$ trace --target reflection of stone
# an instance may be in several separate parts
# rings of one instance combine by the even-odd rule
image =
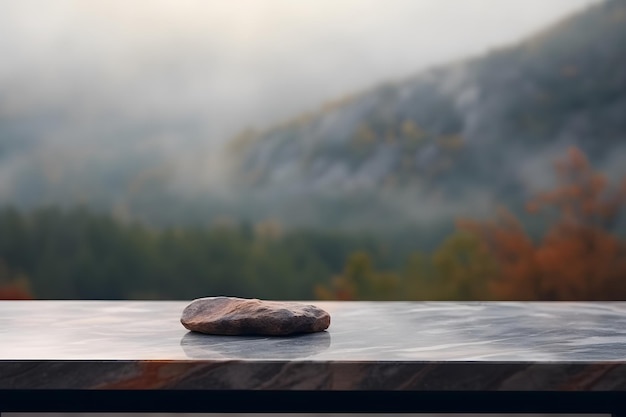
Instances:
[[[280,336],[301,333],[319,332],[327,329],[330,324],[330,315],[323,310],[313,305],[294,302],[272,301],[264,301],[256,299],[245,299],[233,297],[208,297],[195,300],[184,309],[181,319],[183,326],[192,331],[216,335],[263,335]]]
[[[243,336],[225,336],[207,335],[190,332],[181,339],[181,345],[186,355],[192,359],[230,358],[237,359],[290,359],[303,358],[323,352],[330,347],[331,339],[329,332],[322,332],[283,337]]]

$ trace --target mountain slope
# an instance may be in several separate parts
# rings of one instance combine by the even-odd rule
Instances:
[[[330,206],[341,212],[342,201],[360,196],[368,207],[352,207],[344,218],[371,208],[374,219],[382,214],[370,206],[386,207],[385,216],[404,216],[408,205],[415,208],[411,216],[434,210],[438,213],[454,214],[484,210],[489,200],[508,202],[520,201],[529,192],[549,182],[551,160],[570,144],[580,146],[594,162],[615,171],[621,168],[616,158],[626,140],[626,1],[612,0],[594,6],[517,45],[493,52],[486,56],[433,69],[409,79],[387,84],[331,104],[312,114],[306,115],[264,132],[246,132],[229,144],[228,153],[232,166],[233,185],[246,191],[259,207],[288,220],[326,199],[334,201]],[[446,213],[445,207],[459,208]]]

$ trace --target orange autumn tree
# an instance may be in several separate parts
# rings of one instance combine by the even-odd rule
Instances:
[[[534,300],[546,298],[542,291],[542,277],[534,261],[535,253],[535,248],[532,241],[523,228],[522,224],[514,215],[504,208],[499,208],[495,219],[482,222],[470,220],[459,220],[456,225],[460,230],[464,230],[474,234],[480,238],[483,244],[496,260],[497,266],[497,272],[488,285],[492,299],[511,300]]]
[[[0,258],[0,300],[28,300],[33,299],[30,289],[29,280],[24,274],[14,274]]]
[[[496,299],[519,300],[626,300],[626,242],[610,232],[626,202],[626,178],[619,188],[611,188],[606,177],[592,168],[583,152],[576,148],[571,148],[563,160],[557,161],[555,165],[558,183],[555,189],[541,194],[527,204],[529,213],[545,213],[552,218],[552,225],[539,242],[535,245],[512,214],[502,210],[496,219],[488,222],[460,221],[458,227],[478,235],[496,258],[500,267],[498,277],[491,285],[492,294]]]

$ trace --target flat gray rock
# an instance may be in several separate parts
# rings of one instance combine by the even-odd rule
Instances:
[[[217,335],[263,335],[280,336],[301,333],[321,332],[330,326],[330,315],[325,311],[313,305],[294,302],[268,301],[230,297],[208,297],[194,300],[184,309],[181,319],[183,326],[191,331]]]

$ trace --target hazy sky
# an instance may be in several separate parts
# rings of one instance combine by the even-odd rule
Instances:
[[[583,8],[595,0],[308,0],[159,0],[0,0],[0,118],[26,117],[30,114],[57,114],[60,122],[46,132],[48,140],[83,140],[109,137],[116,128],[149,125],[166,126],[167,131],[159,140],[172,147],[179,140],[219,142],[247,126],[263,126],[317,107],[325,101],[395,78],[411,75],[426,67],[486,52],[491,48],[516,41],[575,10]]]

